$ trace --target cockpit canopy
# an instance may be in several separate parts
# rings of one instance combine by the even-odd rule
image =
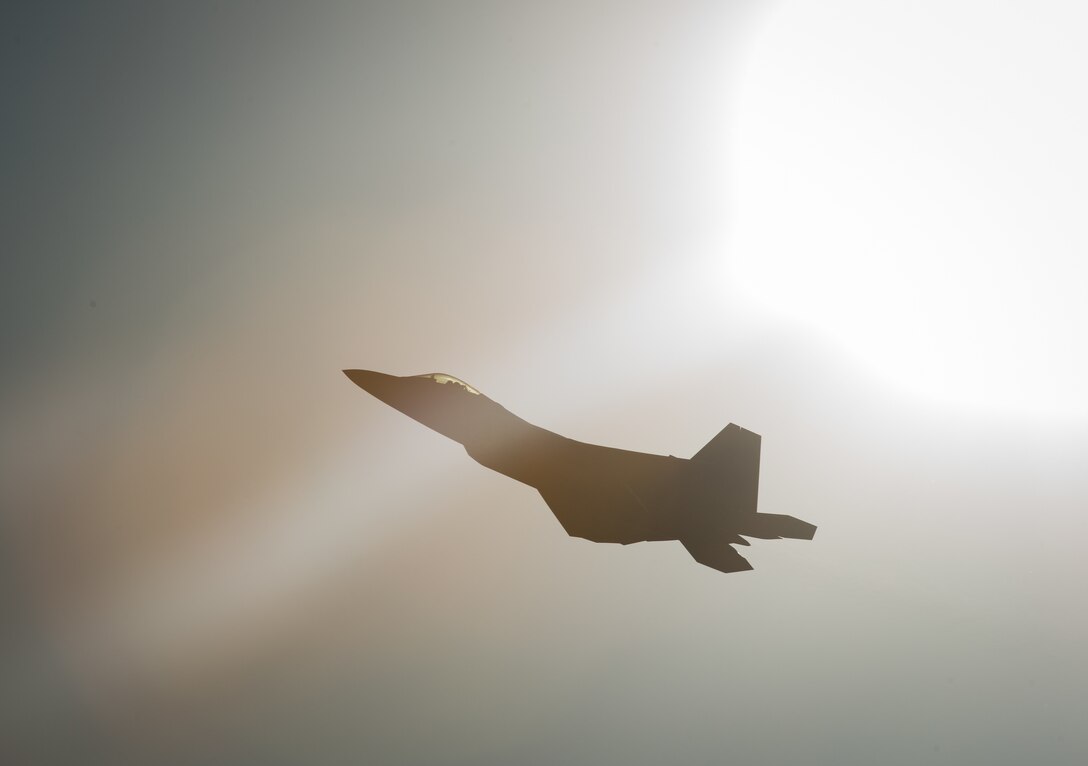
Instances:
[[[429,374],[421,375],[415,377],[430,379],[441,384],[453,384],[459,386],[469,393],[476,395],[481,395],[478,390],[461,380],[453,376],[442,373],[433,373]]]

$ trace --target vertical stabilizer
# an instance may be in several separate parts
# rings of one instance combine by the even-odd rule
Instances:
[[[713,483],[721,488],[722,498],[726,503],[728,512],[735,514],[754,514],[757,508],[761,441],[760,435],[730,423],[700,450],[691,460],[692,467],[708,478],[713,477]]]

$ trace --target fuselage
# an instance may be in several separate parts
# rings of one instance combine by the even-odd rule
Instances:
[[[443,374],[400,377],[375,372],[354,370],[345,372],[360,387],[415,420],[463,445],[470,456],[484,466],[539,490],[569,534],[598,541],[621,542],[678,539],[687,524],[680,475],[688,461],[674,457],[635,452],[579,442],[531,424],[460,380]]]

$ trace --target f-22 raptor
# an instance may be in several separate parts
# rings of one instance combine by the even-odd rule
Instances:
[[[743,537],[813,539],[817,527],[792,516],[756,513],[761,436],[731,423],[690,459],[635,452],[575,441],[528,423],[458,378],[440,373],[401,377],[365,370],[343,370],[350,380],[377,398],[419,422],[463,445],[470,456],[482,465],[537,489],[567,533],[590,541],[627,544],[644,541],[678,540],[699,563],[726,573],[753,569],[731,545],[750,545]]]

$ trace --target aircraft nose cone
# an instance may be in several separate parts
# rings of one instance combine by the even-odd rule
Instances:
[[[343,370],[344,374],[354,383],[363,389],[380,398],[389,390],[391,383],[397,379],[395,376],[367,370],[351,369],[353,370]]]

